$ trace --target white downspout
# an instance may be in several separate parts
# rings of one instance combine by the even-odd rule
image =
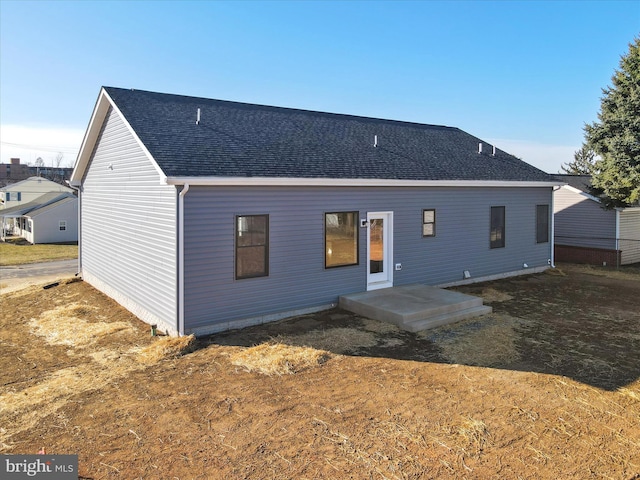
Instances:
[[[178,247],[179,245],[178,258],[179,267],[178,276],[178,320],[177,331],[180,336],[184,335],[184,318],[185,314],[184,301],[184,198],[190,188],[189,183],[185,183],[179,194],[178,227]]]
[[[554,196],[554,192],[562,187],[552,187],[551,203],[550,207],[551,219],[551,229],[550,260],[550,264],[551,268],[555,268],[555,224],[555,215]]]
[[[622,257],[622,252],[619,251],[621,247],[620,242],[621,238],[620,237],[620,209],[616,209],[615,212],[616,216],[615,217],[615,233],[616,241],[615,239],[616,259],[616,268],[619,268],[621,263]]]
[[[81,238],[82,230],[81,216],[82,210],[82,185],[72,185],[70,181],[67,180],[66,182],[69,186],[71,188],[77,192],[78,204],[77,222],[78,234],[78,259],[76,276],[82,275],[82,242]]]
[[[82,276],[82,218],[81,214],[82,212],[82,188],[80,185],[77,190],[78,196],[78,249],[78,260],[77,271],[76,276]]]

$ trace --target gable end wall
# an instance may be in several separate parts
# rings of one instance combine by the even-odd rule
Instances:
[[[111,109],[106,117],[89,164],[82,181],[81,202],[81,224],[80,253],[83,278],[97,288],[113,298],[146,322],[158,324],[159,329],[175,332],[177,315],[176,270],[177,266],[176,239],[176,189],[172,186],[161,185],[158,173],[118,114]]]
[[[563,187],[554,192],[555,240],[555,244],[572,246],[616,250],[616,211],[603,209],[602,205],[578,193]]]

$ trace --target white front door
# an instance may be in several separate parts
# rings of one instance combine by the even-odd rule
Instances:
[[[393,212],[369,212],[367,215],[368,226],[367,245],[367,290],[372,290],[389,287],[393,286],[393,270],[392,266],[393,238]]]

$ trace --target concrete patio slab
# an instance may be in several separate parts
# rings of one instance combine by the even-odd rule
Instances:
[[[372,319],[393,323],[403,329],[414,332],[427,329],[473,317],[491,313],[492,307],[484,306],[482,298],[442,289],[425,285],[415,284],[340,296],[339,306],[344,309]]]

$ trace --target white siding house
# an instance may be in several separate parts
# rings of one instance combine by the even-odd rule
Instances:
[[[0,210],[17,206],[33,201],[44,194],[52,192],[65,193],[71,193],[74,191],[70,188],[41,177],[29,177],[28,179],[8,185],[4,187],[0,188]]]
[[[32,244],[41,243],[72,243],[78,241],[78,199],[74,194],[52,192],[40,196],[28,203],[0,210],[0,225],[2,225],[2,239],[12,235],[23,237]]]
[[[621,265],[640,263],[640,207],[631,208],[621,209],[618,214],[619,249],[621,252]]]
[[[78,201],[76,196],[69,196],[61,199],[51,204],[33,210],[22,216],[26,221],[26,228],[21,234],[26,240],[33,244],[68,243],[78,242]]]

